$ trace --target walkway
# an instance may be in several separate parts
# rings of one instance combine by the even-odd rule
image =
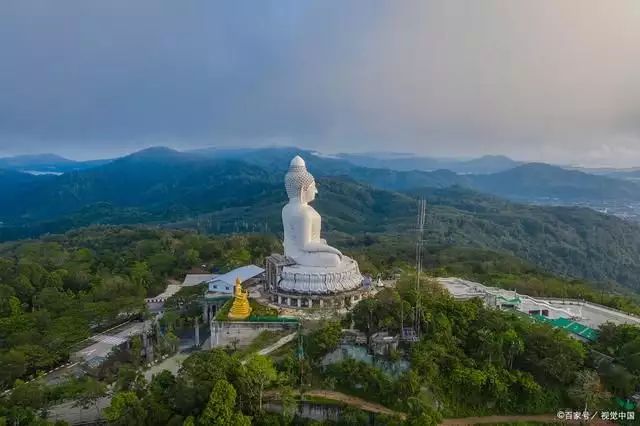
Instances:
[[[294,332],[290,334],[283,337],[273,344],[265,348],[258,351],[258,355],[266,355],[271,353],[295,339],[298,333]]]
[[[182,362],[190,355],[185,353],[177,353],[154,365],[153,365],[148,369],[144,371],[144,376],[147,381],[150,381],[154,375],[163,371],[167,370],[176,376],[182,364]]]

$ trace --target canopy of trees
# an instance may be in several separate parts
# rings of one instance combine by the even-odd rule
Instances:
[[[503,413],[539,413],[552,412],[559,407],[575,405],[574,400],[568,393],[568,389],[589,386],[598,388],[600,378],[586,375],[583,370],[588,370],[588,348],[582,343],[569,337],[565,332],[535,323],[522,316],[486,308],[479,300],[455,301],[432,283],[424,282],[422,286],[420,325],[422,332],[421,341],[410,348],[411,370],[399,380],[395,381],[383,375],[374,368],[351,361],[330,368],[327,373],[337,379],[337,386],[376,400],[384,401],[390,406],[408,410],[407,402],[411,397],[427,396],[434,408],[440,403],[444,416],[458,416]],[[402,279],[397,290],[385,289],[373,299],[365,300],[357,305],[352,314],[355,326],[369,335],[382,330],[399,334],[402,322],[407,326],[413,326],[416,295],[414,281],[408,277]]]
[[[276,249],[278,243],[275,238],[261,236],[207,237],[187,232],[103,227],[87,229],[41,239],[0,245],[0,366],[0,390],[9,387],[16,380],[56,366],[68,359],[71,346],[96,332],[144,312],[144,298],[164,291],[168,277],[181,280],[187,270],[202,263],[222,271],[252,262],[261,263],[266,255]]]

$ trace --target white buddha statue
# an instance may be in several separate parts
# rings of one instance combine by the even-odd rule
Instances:
[[[308,204],[316,198],[317,190],[314,178],[307,170],[304,160],[297,155],[291,162],[285,178],[285,186],[289,201],[282,210],[282,216],[284,232],[284,254],[296,263],[284,268],[280,277],[279,286],[281,290],[307,294],[317,294],[336,293],[355,289],[361,286],[362,278],[357,263],[352,259],[344,255],[321,238],[321,215]]]
[[[284,247],[285,255],[293,259],[297,264],[305,266],[336,267],[342,262],[343,256],[339,250],[328,245],[325,240],[321,238],[321,216],[309,203],[314,200],[318,191],[313,176],[308,172],[304,161],[299,155],[291,161],[289,170],[285,177],[285,185],[289,201],[282,211],[282,217],[284,229]]]

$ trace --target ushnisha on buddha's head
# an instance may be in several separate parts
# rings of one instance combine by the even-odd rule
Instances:
[[[296,156],[291,161],[288,171],[285,176],[285,186],[288,197],[292,201],[298,201],[302,203],[308,203],[314,200],[317,193],[317,189],[314,178],[307,170],[305,162],[300,156]]]

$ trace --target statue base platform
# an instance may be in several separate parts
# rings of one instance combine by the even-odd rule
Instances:
[[[363,278],[360,272],[356,261],[345,256],[342,264],[335,268],[305,266],[296,264],[292,259],[278,254],[273,254],[266,260],[266,288],[269,293],[269,299],[271,303],[288,308],[328,308],[333,309],[348,308],[362,299],[368,288],[363,286]]]
[[[360,273],[357,262],[350,258],[345,256],[342,263],[335,268],[306,266],[295,264],[283,267],[277,284],[277,289],[284,292],[291,293],[318,295],[329,295],[342,293],[358,289],[362,286],[363,277]]]
[[[353,307],[361,300],[367,296],[367,290],[362,287],[354,290],[336,294],[315,295],[277,291],[270,292],[268,295],[269,302],[274,305],[286,308],[306,310],[306,309],[329,310],[331,311],[344,309],[348,310]]]

